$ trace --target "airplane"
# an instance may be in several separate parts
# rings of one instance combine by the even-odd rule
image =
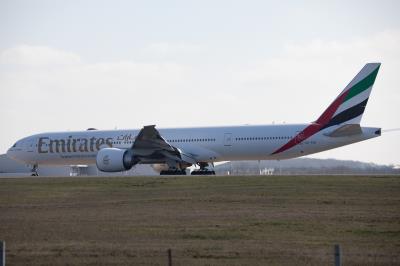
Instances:
[[[210,167],[213,163],[223,161],[248,160],[280,160],[303,156],[339,147],[377,137],[381,135],[381,128],[369,127],[361,127],[360,122],[381,64],[377,63],[368,63],[361,70],[328,107],[314,122],[302,124],[259,125],[181,128],[174,128],[156,129],[155,125],[148,125],[140,129],[124,130],[98,130],[91,128],[85,131],[42,133],[30,136],[17,141],[7,152],[8,157],[23,162],[32,166],[32,174],[37,176],[37,169],[39,165],[59,165],[96,164],[98,170],[105,172],[115,172],[126,171],[138,164],[150,164],[163,175],[186,175],[186,169],[194,165],[200,167],[190,173],[194,175],[216,175]]]

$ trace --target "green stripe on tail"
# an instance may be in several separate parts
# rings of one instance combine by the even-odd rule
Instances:
[[[374,83],[380,67],[380,64],[377,68],[366,77],[362,80],[353,86],[349,91],[344,101],[345,102],[350,99],[364,91],[371,87]]]

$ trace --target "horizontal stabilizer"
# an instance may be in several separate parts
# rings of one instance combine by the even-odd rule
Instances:
[[[324,134],[325,136],[334,137],[342,137],[355,135],[363,133],[359,124],[346,124],[330,132]]]

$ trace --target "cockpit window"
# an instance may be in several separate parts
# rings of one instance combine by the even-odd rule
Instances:
[[[15,148],[17,145],[17,143],[16,143],[11,147]]]

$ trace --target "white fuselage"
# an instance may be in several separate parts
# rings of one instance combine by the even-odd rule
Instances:
[[[294,124],[291,125],[230,126],[224,127],[210,127],[163,129],[158,130],[163,138],[170,144],[188,154],[198,162],[211,162],[241,160],[272,160],[293,158],[323,151],[379,136],[377,132],[378,128],[362,127],[362,133],[349,136],[337,137],[327,136],[334,128],[327,128],[316,133],[286,150],[273,155],[273,153],[311,124]],[[52,164],[58,165],[91,164],[95,163],[97,151],[105,147],[112,147],[124,149],[130,148],[140,130],[135,129],[131,130],[94,130],[71,132],[45,133],[33,135],[18,141],[6,154],[10,157],[31,164],[47,165]],[[141,163],[163,163],[155,158]]]

